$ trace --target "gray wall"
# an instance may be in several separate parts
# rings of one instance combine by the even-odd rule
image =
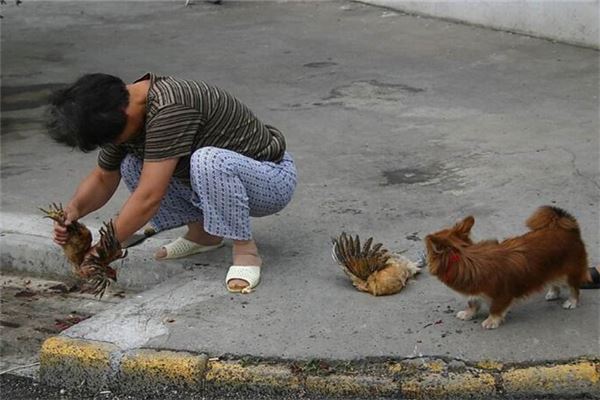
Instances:
[[[599,29],[599,0],[566,1],[534,0],[489,1],[421,1],[385,0],[365,0],[364,3],[381,5],[406,12],[451,19],[515,32],[524,33],[564,42],[596,48],[600,48]]]

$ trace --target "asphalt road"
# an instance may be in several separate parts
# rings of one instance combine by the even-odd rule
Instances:
[[[87,399],[92,400],[150,400],[157,399],[172,400],[179,399],[202,400],[247,399],[246,395],[240,396],[235,395],[223,397],[224,396],[216,397],[209,395],[185,392],[169,389],[151,394],[152,393],[134,394],[125,394],[113,393],[108,391],[99,393],[92,395],[86,394],[76,390],[68,390],[44,385],[30,378],[6,374],[0,376],[0,392],[4,399],[21,400],[62,400],[73,399],[82,400]],[[274,397],[266,397],[258,394],[252,397],[257,400],[264,399],[271,399]],[[278,399],[284,399],[284,397],[278,397]]]
[[[177,400],[185,399],[194,400],[245,400],[249,399],[258,400],[290,400],[294,399],[313,400],[334,400],[326,397],[308,397],[299,395],[287,396],[281,396],[258,393],[253,393],[251,397],[247,394],[236,394],[222,395],[202,394],[170,389],[153,393],[133,394],[124,394],[108,392],[103,392],[92,395],[73,390],[67,391],[59,388],[46,386],[29,378],[6,374],[0,376],[0,393],[3,399],[20,400],[98,400]],[[550,400],[550,398],[537,397],[524,400]],[[364,400],[361,398],[354,398],[350,400]],[[386,398],[382,398],[378,400],[392,400]]]

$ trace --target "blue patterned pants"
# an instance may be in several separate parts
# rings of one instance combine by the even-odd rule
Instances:
[[[297,179],[295,166],[292,158],[287,152],[280,163],[258,161],[229,150],[212,147],[203,147],[193,153],[190,162],[190,171],[191,187],[175,178],[171,179],[168,190],[150,224],[158,231],[166,230],[194,222],[202,222],[205,231],[212,235],[237,240],[251,240],[250,217],[259,217],[271,215],[281,210],[290,202],[296,186]],[[121,163],[121,175],[129,190],[133,192],[139,183],[143,161],[129,153]]]

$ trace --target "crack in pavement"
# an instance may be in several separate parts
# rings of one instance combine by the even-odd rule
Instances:
[[[577,157],[575,153],[561,146],[560,146],[556,148],[564,151],[571,155],[571,164],[574,170],[576,175],[590,182],[598,189],[600,189],[600,184],[593,179],[583,174],[576,165]]]

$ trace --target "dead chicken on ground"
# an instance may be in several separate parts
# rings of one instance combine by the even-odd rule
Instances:
[[[101,298],[109,284],[117,280],[116,271],[108,265],[117,259],[126,257],[126,251],[122,251],[121,246],[116,237],[112,220],[107,223],[100,229],[100,239],[93,252],[85,256],[92,246],[92,235],[89,229],[82,223],[75,221],[68,225],[65,225],[66,217],[62,205],[52,204],[47,210],[41,209],[48,217],[63,226],[67,227],[68,237],[67,242],[62,247],[65,255],[71,264],[75,275],[80,278],[86,280],[90,287],[82,289]]]
[[[420,272],[420,268],[413,262],[402,256],[392,254],[379,243],[372,246],[373,238],[369,238],[362,246],[358,234],[354,239],[344,232],[337,238],[332,239],[333,244],[332,255],[334,260],[340,265],[355,287],[360,291],[367,292],[375,296],[390,295],[400,292],[406,285],[408,280]]]

